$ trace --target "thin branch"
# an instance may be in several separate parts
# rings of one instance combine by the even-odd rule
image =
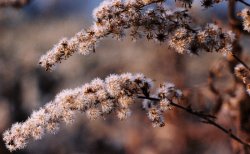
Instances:
[[[250,71],[250,67],[236,55],[232,53],[232,55],[234,58],[236,60]]]
[[[211,117],[201,113],[202,112],[198,112],[193,110],[189,107],[185,107],[175,103],[169,100],[171,105],[186,112],[196,116],[197,117],[201,118],[202,119],[204,123],[215,126],[215,127],[219,129],[226,134],[231,138],[248,148],[250,148],[250,144],[249,144],[241,139],[242,138],[237,137],[235,134],[234,135],[230,129],[227,129],[222,126],[214,121]],[[160,101],[160,99],[156,98],[142,96],[138,96],[138,98],[143,99],[147,99],[153,101]]]
[[[236,0],[239,2],[245,5],[250,7],[250,4],[246,2],[243,0]]]

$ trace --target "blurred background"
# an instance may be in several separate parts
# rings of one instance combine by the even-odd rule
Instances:
[[[47,72],[38,65],[39,58],[63,37],[71,37],[83,28],[88,28],[92,23],[92,11],[102,0],[32,0],[30,4],[18,9],[10,7],[0,8],[0,133],[11,127],[12,123],[25,121],[32,112],[54,98],[57,93],[64,89],[76,87],[90,81],[97,76],[103,78],[112,73],[135,72],[140,72],[155,80],[157,86],[161,83],[167,81],[175,83],[179,88],[186,89],[187,93],[192,92],[194,106],[206,108],[211,101],[206,85],[209,67],[224,57],[219,54],[205,53],[199,56],[180,55],[170,49],[167,45],[143,40],[132,42],[129,37],[121,41],[108,38],[101,42],[97,48],[96,53],[89,56],[80,56],[76,54],[68,60],[57,66],[56,70],[52,72]],[[114,118],[110,118],[93,121],[89,121],[80,113],[74,125],[68,126],[62,125],[61,130],[55,135],[49,134],[42,139],[34,142],[32,140],[26,149],[12,152],[18,154],[110,154],[114,153],[129,154],[201,154],[199,153],[210,154],[232,153],[229,138],[218,130],[210,126],[201,123],[195,118],[176,109],[165,114],[167,126],[160,128],[153,128],[144,111],[140,109],[141,104],[137,103],[133,108],[132,116],[127,121],[120,121]],[[227,3],[221,3],[209,9],[202,8],[198,0],[193,6],[191,13],[197,23],[203,25],[209,22],[216,22],[228,29],[227,22]],[[0,147],[0,154],[9,154],[5,147],[1,136]],[[250,42],[248,38],[242,38],[241,43],[245,50]],[[208,94],[208,98],[200,97],[203,91]],[[230,81],[232,79],[224,76],[222,80]],[[168,1],[168,5],[173,5],[174,1]],[[225,124],[230,127],[230,122]],[[238,5],[239,10],[243,7]]]

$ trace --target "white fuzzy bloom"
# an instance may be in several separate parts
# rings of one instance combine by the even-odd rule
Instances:
[[[177,52],[182,54],[187,53],[192,53],[191,48],[191,46],[190,46],[194,40],[194,36],[192,32],[191,34],[187,29],[183,28],[179,28],[179,30],[178,28],[170,39],[169,42],[170,47],[175,49]]]
[[[164,116],[163,118],[162,112],[159,108],[153,107],[149,109],[148,112],[148,118],[152,121],[153,127],[161,127],[165,125],[164,120]]]
[[[100,105],[101,105],[101,109],[103,113],[107,113],[111,112],[114,107],[114,102],[112,100],[108,100],[108,99],[104,101],[102,101]]]
[[[115,75],[111,75],[105,79],[106,87],[108,92],[113,96],[119,96],[121,92],[121,82],[120,77],[121,76],[117,75],[113,74]]]
[[[124,108],[117,110],[116,114],[117,114],[118,119],[123,120],[128,118],[131,114],[131,110],[127,108]]]
[[[248,8],[244,8],[246,9],[243,9],[239,15],[243,18],[243,24],[244,30],[248,31],[249,33],[250,31],[250,9]]]
[[[154,107],[153,107],[149,109],[148,114],[148,118],[153,121],[157,119],[161,119],[160,118],[161,111],[158,109]]]
[[[55,122],[48,122],[46,125],[46,130],[49,134],[50,133],[54,134],[58,132],[60,128],[59,123]]]
[[[111,6],[116,3],[121,3],[121,0],[105,0],[101,2],[98,7],[97,7],[93,10],[92,14],[94,18],[95,19],[96,19],[102,16],[101,12],[99,11],[103,10],[107,10],[111,8],[109,7],[113,7]]]
[[[25,131],[27,130],[22,130],[23,125],[20,123],[15,123],[17,124],[13,124],[11,129],[7,131],[6,130],[3,134],[3,140],[8,141],[12,141],[13,143],[6,147],[11,151],[13,151],[17,149],[22,149],[26,146],[27,142],[26,137],[26,133]]]
[[[167,99],[162,99],[160,102],[160,108],[162,111],[166,111],[170,109],[170,101]]]
[[[166,82],[167,83],[162,84],[160,87],[159,89],[158,87],[157,93],[158,97],[162,99],[162,100],[166,99],[171,100],[175,98],[180,99],[182,96],[182,92],[178,89],[176,88],[174,84]]]
[[[101,116],[101,111],[97,108],[91,108],[87,110],[86,113],[87,118],[89,118],[91,120],[95,120]]]
[[[250,72],[244,65],[240,64],[239,64],[235,66],[234,70],[235,74],[238,78],[242,80],[242,81],[245,85],[246,87],[246,91],[249,96],[250,94]]]
[[[228,36],[228,37],[232,43],[236,38],[235,33],[231,32],[233,31],[229,31],[227,32]]]
[[[119,106],[122,108],[128,108],[134,101],[135,100],[131,97],[125,96],[121,97],[118,99]]]
[[[244,84],[247,84],[248,80],[249,76],[250,78],[250,73],[248,69],[244,66],[241,64],[237,64],[234,69],[235,73],[236,76],[242,80]]]

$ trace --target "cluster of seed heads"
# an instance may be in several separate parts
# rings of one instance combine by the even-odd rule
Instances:
[[[56,133],[59,129],[61,121],[69,124],[73,122],[75,118],[75,114],[79,112],[84,113],[89,119],[93,120],[110,115],[116,115],[121,120],[128,118],[131,113],[130,106],[135,103],[138,96],[142,96],[149,97],[150,91],[153,85],[151,78],[147,78],[142,74],[136,74],[127,73],[119,75],[114,74],[109,76],[104,80],[97,78],[79,88],[64,90],[56,96],[55,100],[48,103],[43,107],[37,111],[34,111],[30,117],[25,122],[13,124],[12,128],[4,132],[3,138],[6,143],[7,148],[11,151],[24,148],[30,138],[36,140],[41,139],[45,133]],[[144,108],[147,112],[148,117],[152,122],[154,126],[164,126],[163,112],[170,108],[170,103],[173,99],[181,97],[181,92],[175,88],[173,84],[167,83],[169,84],[164,84],[158,89],[157,94],[160,103],[154,103],[149,101],[146,109],[144,104]]]
[[[104,38],[110,36],[120,40],[129,33],[132,39],[136,40],[144,37],[150,40],[154,40],[161,43],[165,42],[179,53],[197,54],[201,51],[214,52],[231,52],[232,48],[232,43],[234,39],[234,34],[231,32],[224,32],[217,25],[209,24],[204,27],[191,27],[190,25],[192,21],[186,10],[181,8],[170,9],[163,3],[159,3],[164,0],[128,0],[124,1],[120,0],[113,0],[109,1],[105,0],[93,11],[94,19],[94,24],[87,30],[83,30],[79,32],[73,37],[69,39],[65,38],[63,39],[44,55],[40,58],[40,65],[47,70],[51,70],[56,63],[60,63],[62,59],[66,59],[77,52],[84,55],[87,55],[94,52],[98,42]],[[149,8],[145,6],[151,6]]]

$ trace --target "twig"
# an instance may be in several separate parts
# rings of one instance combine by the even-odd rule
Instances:
[[[232,132],[229,128],[229,130],[225,128],[219,124],[215,122],[215,121],[211,119],[211,117],[201,113],[202,112],[197,112],[193,110],[189,107],[188,108],[175,103],[169,100],[171,105],[193,115],[202,119],[204,123],[215,126],[215,127],[219,129],[226,134],[228,134],[230,138],[231,138],[248,148],[250,148],[250,144],[247,143],[240,138],[238,137],[234,134]],[[156,98],[142,96],[138,96],[138,98],[143,99],[147,99],[153,101],[160,101],[160,99]]]
[[[232,55],[234,58],[236,60],[240,63],[250,71],[250,67],[243,61],[237,56],[236,55],[232,53]]]
[[[250,4],[246,2],[243,0],[238,0],[236,1],[240,2],[245,5],[250,7]]]

